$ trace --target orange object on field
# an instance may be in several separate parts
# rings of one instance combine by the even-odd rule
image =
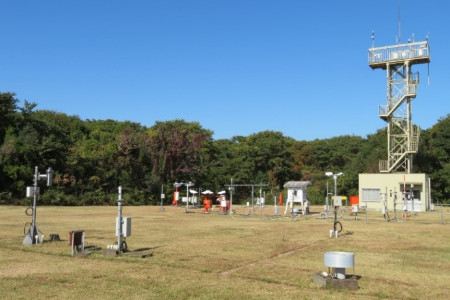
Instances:
[[[207,213],[208,213],[210,208],[212,208],[212,200],[206,198],[203,200],[204,212]]]
[[[173,195],[173,199],[172,204],[173,206],[177,206],[178,202],[178,195],[179,195],[177,191],[175,191]]]
[[[350,197],[349,202],[350,200],[350,205],[358,205],[359,203],[359,196],[350,196],[349,199]]]
[[[283,194],[281,193],[279,193],[279,203],[278,203],[281,207],[283,204]]]

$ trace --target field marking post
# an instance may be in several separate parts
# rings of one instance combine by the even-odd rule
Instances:
[[[365,224],[367,224],[367,219],[368,215],[367,217],[368,212],[367,207],[367,200],[365,203]]]
[[[117,241],[117,253],[121,253],[122,241],[122,222],[123,224],[122,215],[122,186],[119,186],[118,189],[118,201],[117,199],[118,205],[118,219],[116,223]]]

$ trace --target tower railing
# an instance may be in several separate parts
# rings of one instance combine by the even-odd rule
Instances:
[[[380,172],[388,172],[389,168],[388,165],[388,161],[386,160],[380,160],[379,163],[379,168]]]
[[[419,76],[418,72],[415,73],[410,73],[410,77],[409,82],[404,83],[407,79],[401,81],[397,80],[393,80],[391,84],[391,88],[394,94],[389,98],[389,105],[379,105],[379,114],[380,118],[385,119],[395,111],[402,103],[406,98],[415,98],[419,81]]]
[[[420,132],[420,127],[413,125],[412,127],[413,131],[411,135],[411,139],[409,152],[413,153],[417,153],[418,151],[419,142]]]
[[[390,46],[371,48],[368,51],[368,57],[369,65],[373,68],[385,68],[386,63],[390,62],[395,64],[397,61],[400,65],[406,60],[412,60],[416,63],[420,63],[429,62],[429,50],[430,52],[428,41],[419,41],[421,42],[416,42],[401,44]]]

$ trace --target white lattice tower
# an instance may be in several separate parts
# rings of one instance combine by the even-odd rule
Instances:
[[[418,126],[412,124],[412,101],[416,96],[419,80],[419,74],[411,71],[413,64],[430,63],[430,53],[428,41],[423,41],[382,47],[373,47],[369,49],[369,66],[373,69],[382,69],[386,70],[387,83],[387,104],[379,107],[379,117],[387,122],[387,137],[388,159],[379,162],[379,166],[380,172],[390,173],[399,172],[411,173],[412,169],[412,157],[418,151],[418,147],[420,131]]]

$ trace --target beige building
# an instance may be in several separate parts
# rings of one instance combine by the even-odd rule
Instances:
[[[430,195],[430,184],[428,175],[421,173],[412,174],[394,173],[376,173],[372,174],[359,174],[359,205],[363,206],[367,205],[368,210],[377,210],[381,211],[385,208],[391,211],[395,210],[400,211],[404,210],[418,212],[429,211],[431,202]]]

